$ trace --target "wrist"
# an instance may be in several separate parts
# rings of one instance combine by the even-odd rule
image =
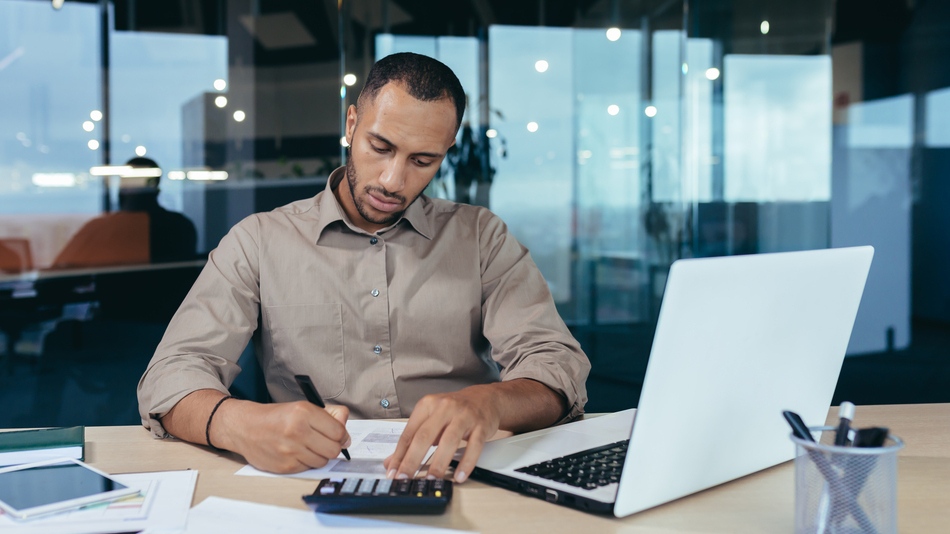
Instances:
[[[207,444],[216,449],[238,452],[234,429],[235,421],[240,421],[240,418],[233,417],[233,411],[237,404],[243,402],[230,396],[225,396],[216,402],[216,407],[209,418],[209,425],[207,428],[206,436],[210,442]]]
[[[476,405],[481,407],[490,414],[496,425],[500,425],[504,421],[505,417],[506,404],[505,402],[506,394],[505,387],[502,382],[474,385],[462,390],[463,392],[468,391],[470,400]]]

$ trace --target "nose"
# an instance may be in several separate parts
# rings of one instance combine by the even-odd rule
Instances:
[[[398,193],[404,188],[405,182],[406,164],[399,158],[392,158],[384,169],[379,178],[379,185],[391,193]]]

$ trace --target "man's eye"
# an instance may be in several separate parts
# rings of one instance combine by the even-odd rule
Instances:
[[[373,145],[372,144],[373,149],[377,152],[382,154],[387,152],[390,150],[386,147],[380,147]]]
[[[425,167],[429,166],[433,162],[426,160],[415,159],[414,161],[417,165],[421,167]]]

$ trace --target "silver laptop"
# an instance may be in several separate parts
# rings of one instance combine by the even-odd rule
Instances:
[[[872,246],[785,253],[679,260],[671,266],[638,408],[487,443],[472,477],[566,506],[623,517],[792,459],[795,452],[781,411],[794,410],[809,424],[824,424],[837,382],[871,262]],[[592,448],[597,454],[579,454]]]

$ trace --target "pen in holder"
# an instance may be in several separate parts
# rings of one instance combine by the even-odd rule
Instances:
[[[791,439],[796,444],[795,471],[796,482],[795,522],[797,534],[842,534],[846,533],[889,534],[897,532],[897,454],[904,444],[897,436],[888,435],[882,447],[850,447],[833,445],[835,426],[809,427],[811,433],[822,432],[822,440],[818,442],[808,441],[792,435]]]

